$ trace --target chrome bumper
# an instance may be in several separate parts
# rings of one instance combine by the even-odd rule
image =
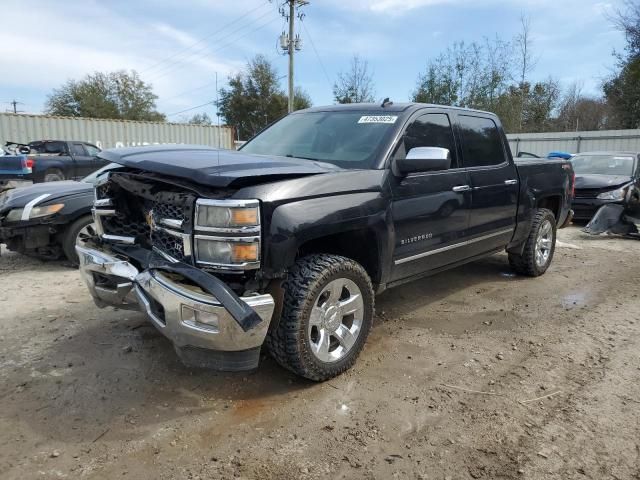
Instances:
[[[231,315],[217,299],[210,295],[188,285],[178,283],[169,276],[155,270],[146,270],[141,272],[129,262],[120,258],[109,252],[78,245],[76,249],[78,253],[81,273],[95,302],[99,307],[112,306],[123,309],[143,310],[157,329],[173,342],[176,347],[190,347],[227,352],[238,352],[257,348],[262,345],[266,336],[274,309],[274,298],[270,295],[259,295],[240,298],[258,314],[263,321],[255,327],[245,332]],[[201,323],[195,320],[201,316],[208,319],[207,323]],[[108,286],[105,285],[104,279],[109,279]]]

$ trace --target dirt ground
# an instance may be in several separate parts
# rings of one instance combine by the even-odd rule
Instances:
[[[283,370],[265,355],[257,372],[230,375],[188,370],[180,364],[170,344],[138,313],[95,308],[76,271],[60,263],[43,263],[3,252],[0,269],[0,479],[62,478],[251,479],[375,478],[380,479],[640,479],[640,241],[609,237],[591,238],[572,228],[560,232],[555,261],[546,276],[535,280],[512,276],[503,254],[383,293],[377,300],[377,321],[361,358],[350,372],[321,385],[304,381]]]

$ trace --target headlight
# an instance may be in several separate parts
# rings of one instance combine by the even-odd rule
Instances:
[[[603,193],[598,195],[597,198],[603,200],[624,200],[627,192],[628,186],[625,186],[615,190]]]
[[[223,267],[234,268],[254,268],[260,260],[260,241],[259,237],[251,237],[229,238],[195,235],[195,244],[196,256],[198,263]]]
[[[244,232],[249,231],[258,231],[260,224],[260,219],[259,204],[257,200],[221,200],[199,199],[196,204],[195,226],[197,230],[210,231]]]
[[[12,222],[30,219],[52,215],[58,212],[63,208],[64,208],[64,204],[60,203],[61,204],[55,204],[37,207],[32,208],[29,214],[28,218],[23,219],[24,209],[22,208],[16,209],[12,209],[8,214],[5,221]]]

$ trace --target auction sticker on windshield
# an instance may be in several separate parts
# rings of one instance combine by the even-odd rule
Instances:
[[[394,124],[397,120],[399,116],[362,116],[357,123],[362,124]]]

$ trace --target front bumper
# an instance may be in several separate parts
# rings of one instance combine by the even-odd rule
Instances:
[[[621,204],[621,201],[611,200],[603,200],[595,198],[574,198],[571,207],[574,211],[574,220],[590,220],[602,206],[610,204]]]
[[[99,307],[112,306],[123,309],[141,310],[147,314],[154,326],[180,349],[202,349],[220,352],[245,352],[250,350],[258,352],[265,339],[275,305],[273,297],[267,294],[244,297],[240,299],[255,311],[262,321],[254,327],[245,331],[217,299],[196,287],[181,282],[173,275],[150,269],[140,272],[134,265],[110,252],[91,247],[78,245],[76,249],[78,253],[81,273],[95,302]],[[194,312],[199,312],[210,320],[207,324],[195,322]]]
[[[12,226],[6,226],[0,223],[0,243],[5,243],[10,250],[25,253],[36,252],[47,248],[50,253],[57,249],[52,244],[52,238],[56,231],[51,225],[33,224],[26,224],[19,223]]]

